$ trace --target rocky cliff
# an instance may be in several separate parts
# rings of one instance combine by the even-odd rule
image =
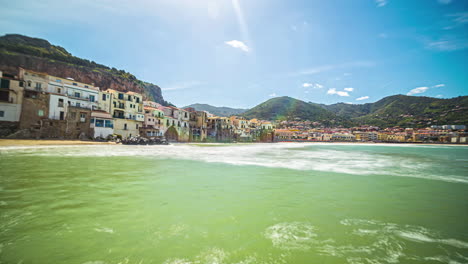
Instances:
[[[146,98],[165,105],[170,104],[163,99],[160,87],[154,84],[139,80],[133,75],[122,70],[119,70],[84,59],[76,57],[67,52],[64,48],[50,44],[47,40],[12,34],[8,34],[0,38],[0,70],[10,73],[17,73],[17,67],[21,67],[40,72],[44,72],[56,76],[65,78],[70,77],[80,82],[93,84],[103,89],[114,89],[120,91],[132,91],[144,94]]]

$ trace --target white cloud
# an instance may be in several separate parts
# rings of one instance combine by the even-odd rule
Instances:
[[[418,94],[426,92],[429,88],[430,87],[419,87],[415,88],[411,90],[407,93],[407,95],[411,95]]]
[[[365,100],[369,99],[369,96],[363,96],[356,99],[358,101]]]
[[[330,88],[327,92],[327,94],[332,95],[345,96],[349,96],[349,93],[345,91],[337,91],[336,88]]]
[[[301,85],[305,88],[309,88],[310,87],[316,89],[320,89],[324,88],[324,86],[320,84],[316,83],[303,83],[303,85]]]
[[[344,88],[344,90],[350,92],[354,91],[354,88],[350,87],[346,88]]]
[[[426,92],[428,90],[434,88],[438,88],[445,87],[445,84],[439,84],[429,87],[418,87],[409,91],[407,94],[408,95],[412,95]]]
[[[273,93],[267,96],[271,97],[276,97],[278,95],[275,93]]]
[[[188,81],[190,82],[185,82],[174,84],[174,85],[162,88],[160,89],[163,91],[168,91],[184,89],[190,88],[194,86],[197,86],[202,84],[202,82],[198,81]]]
[[[386,0],[375,0],[376,3],[378,7],[382,7],[388,4],[388,1]]]
[[[444,96],[440,94],[435,96],[437,97],[435,98],[442,98]]]
[[[249,48],[244,42],[236,40],[230,40],[232,41],[227,41],[224,43],[234,48],[236,48],[240,49],[245,52],[249,52]]]

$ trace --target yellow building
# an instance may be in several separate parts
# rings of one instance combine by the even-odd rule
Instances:
[[[109,89],[100,93],[99,107],[101,110],[108,111],[112,116],[114,120],[114,133],[125,138],[136,136],[140,134],[139,130],[143,125],[145,118],[143,110],[143,99],[142,95],[134,92],[122,92],[111,89]]]

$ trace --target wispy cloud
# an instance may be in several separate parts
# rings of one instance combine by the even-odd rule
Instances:
[[[437,96],[436,94],[436,98],[442,98],[444,96],[442,94],[438,94]]]
[[[276,93],[272,93],[272,94],[267,95],[270,97],[275,97],[278,95]]]
[[[426,49],[438,51],[447,52],[461,50],[468,48],[468,40],[464,38],[459,38],[454,36],[450,36],[448,37],[444,37],[434,41],[430,41],[426,42]]]
[[[445,5],[449,4],[453,1],[451,0],[438,0],[438,3]]]
[[[336,88],[330,88],[327,92],[327,94],[332,95],[345,96],[349,96],[349,93],[345,91],[337,91]]]
[[[388,0],[375,0],[375,4],[376,3],[378,7],[382,7],[388,4]]]
[[[224,43],[234,48],[240,49],[245,52],[249,52],[249,48],[244,42],[236,40],[230,40],[232,41],[227,41]]]
[[[355,99],[358,101],[365,100],[369,99],[369,96],[363,96]]]
[[[350,92],[354,91],[354,88],[350,87],[346,88],[344,88],[344,90]]]
[[[305,88],[321,89],[325,88],[324,87],[323,85],[316,83],[306,83],[308,82],[302,84],[304,85],[301,85]]]
[[[338,64],[324,65],[305,69],[295,72],[289,74],[287,75],[291,76],[312,75],[334,70],[338,69],[349,68],[355,68],[353,67],[361,68],[374,67],[376,64],[372,61],[353,61],[355,62],[350,62]]]
[[[384,39],[388,38],[388,35],[385,33],[382,33],[378,34],[379,39],[380,38],[384,38]]]
[[[459,12],[457,13],[447,14],[446,17],[449,18],[449,21],[447,21],[447,26],[446,26],[442,29],[446,30],[450,30],[453,29],[466,25],[468,22],[468,12]]]
[[[172,91],[176,90],[187,89],[192,87],[201,85],[203,83],[199,81],[187,81],[189,82],[184,82],[173,84],[175,85],[169,85],[171,86],[161,88],[162,91]]]
[[[429,87],[426,86],[422,87],[418,87],[411,90],[407,93],[407,95],[411,95],[423,93],[432,88],[440,88],[445,86],[445,84],[439,84]]]

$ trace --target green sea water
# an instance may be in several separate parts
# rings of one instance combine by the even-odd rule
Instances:
[[[157,263],[173,264],[296,263],[468,263],[468,146],[381,145],[280,143],[276,144],[216,144],[200,145],[180,144],[165,146],[94,146],[0,147],[0,263],[74,263],[78,264]]]

